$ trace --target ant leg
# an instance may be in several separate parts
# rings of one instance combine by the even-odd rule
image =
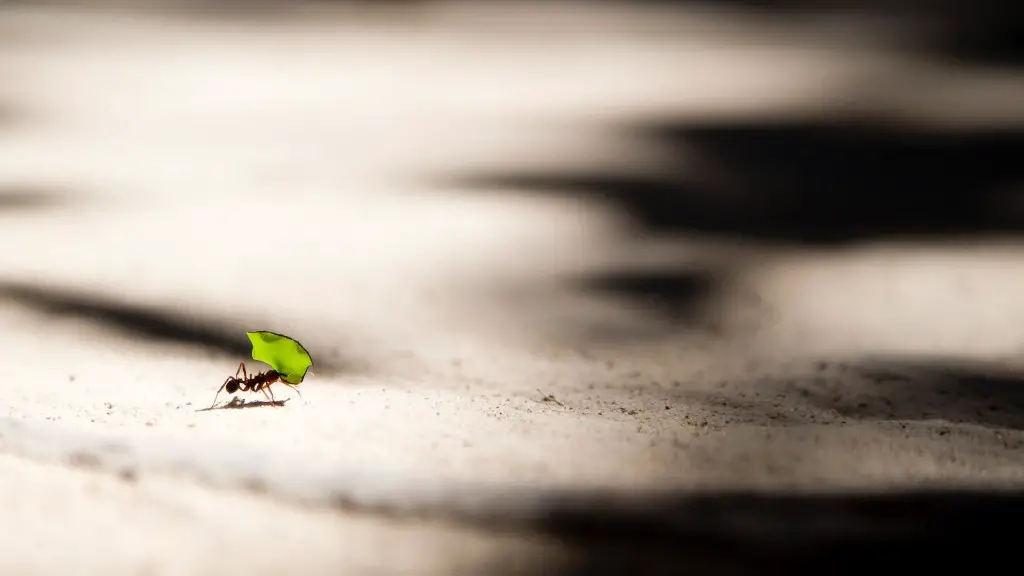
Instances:
[[[268,384],[259,389],[260,391],[270,404],[274,405],[274,406],[278,405],[278,399],[273,398],[273,390],[271,389],[269,384]]]
[[[239,368],[236,372],[235,377],[239,377],[238,376],[240,372],[242,375],[242,380],[247,380],[248,378],[245,365],[243,360],[243,362],[240,362]]]
[[[254,393],[261,392],[268,401],[270,401],[270,397],[267,392],[266,388],[268,388],[263,384],[256,385],[250,386],[249,391]]]
[[[218,390],[216,394],[213,402],[210,407],[212,408],[212,407],[216,405],[216,402],[219,397],[220,392],[223,391],[227,384],[231,379],[229,376]]]

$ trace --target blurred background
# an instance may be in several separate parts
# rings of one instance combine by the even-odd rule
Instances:
[[[1022,475],[1024,305],[1018,291],[1024,279],[1024,37],[1024,10],[1011,1],[895,0],[878,1],[722,0],[548,2],[189,0],[3,0],[0,7],[0,311],[11,356],[40,368],[13,373],[11,418],[43,418],[74,369],[84,390],[138,404],[140,412],[111,417],[122,429],[160,418],[152,377],[183,395],[202,394],[250,351],[240,332],[260,324],[302,336],[331,395],[405,383],[410,390],[486,396],[540,394],[576,407],[580,423],[616,412],[633,438],[621,450],[607,439],[626,433],[589,424],[552,443],[583,454],[568,438],[581,436],[595,457],[585,465],[548,453],[534,469],[500,450],[477,454],[446,470],[429,456],[401,465],[469,480],[503,478],[581,488],[746,485],[1015,484]],[[688,568],[748,574],[767,557],[728,553],[730,534],[749,545],[779,526],[839,519],[856,505],[815,500],[773,505],[763,531],[740,529],[729,514],[752,504],[728,500],[693,509],[655,503],[650,516],[586,516],[605,505],[553,508],[541,527],[577,551],[565,574]],[[921,516],[934,502],[907,505],[919,529],[900,536],[931,547],[956,540],[975,516]],[[837,533],[863,547],[891,517],[868,515],[836,523]],[[403,431],[396,422],[376,445],[412,452],[433,433]],[[971,500],[955,514],[1008,514],[1021,506],[1014,500],[990,506]],[[779,554],[790,573],[823,569]],[[332,428],[310,451],[329,450],[341,433]],[[683,538],[710,537],[708,548],[682,546]],[[41,371],[57,383],[26,390]],[[474,420],[447,422],[473,438]],[[70,413],[96,423],[91,407],[75,406]],[[825,537],[794,529],[793,543]],[[122,385],[125,364],[141,387]],[[175,378],[187,364],[195,378]]]

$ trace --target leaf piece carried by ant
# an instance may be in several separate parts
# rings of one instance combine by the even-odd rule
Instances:
[[[312,358],[306,349],[296,340],[284,335],[267,331],[246,332],[252,344],[252,358],[257,361],[266,363],[279,373],[282,380],[292,385],[296,385],[302,382],[308,370],[313,364]]]

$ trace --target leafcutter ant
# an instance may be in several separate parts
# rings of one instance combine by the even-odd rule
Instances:
[[[285,381],[277,371],[272,369],[248,376],[244,362],[241,362],[235,375],[227,378],[218,390],[211,407],[215,406],[221,391],[225,391],[229,394],[234,394],[239,391],[248,392],[263,392],[273,405],[278,406],[271,388],[273,384],[280,383],[294,390],[302,397],[296,385]]]

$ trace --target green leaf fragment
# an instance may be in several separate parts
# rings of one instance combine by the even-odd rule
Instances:
[[[252,353],[252,358],[257,361],[266,363],[281,375],[282,380],[290,384],[296,385],[302,382],[308,370],[313,364],[312,358],[305,348],[296,340],[277,333],[266,331],[246,332],[253,346]]]

